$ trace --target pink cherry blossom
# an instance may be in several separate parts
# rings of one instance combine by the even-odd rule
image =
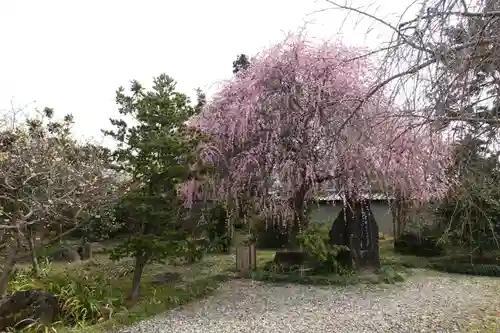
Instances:
[[[316,195],[326,188],[333,187],[343,194],[368,193],[375,184],[389,194],[396,190],[403,191],[408,198],[420,201],[443,195],[449,186],[444,171],[450,160],[450,152],[447,144],[439,133],[433,133],[429,126],[404,117],[389,104],[383,89],[366,101],[367,94],[375,78],[376,64],[362,56],[367,50],[347,46],[338,40],[319,43],[310,41],[303,35],[291,35],[282,42],[264,51],[251,59],[251,66],[226,81],[191,124],[209,135],[210,139],[201,148],[202,160],[216,165],[216,172],[203,182],[191,182],[182,188],[188,206],[194,200],[206,198],[225,200],[237,205],[242,193],[250,194],[255,210],[262,214],[291,213],[296,215],[306,199]],[[274,191],[280,195],[270,195]]]

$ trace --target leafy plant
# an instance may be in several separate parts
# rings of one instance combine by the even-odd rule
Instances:
[[[36,276],[30,271],[23,269],[17,269],[9,284],[9,290],[14,291],[32,289],[40,289],[52,293],[57,297],[59,305],[58,321],[66,326],[85,325],[90,325],[111,317],[117,308],[121,306],[121,297],[112,293],[111,285],[116,277],[112,276],[107,271],[87,273],[77,276],[68,270],[57,274],[50,274],[50,266],[41,266],[43,274]],[[35,323],[23,331],[34,329],[40,325]]]
[[[55,322],[52,326],[48,326],[38,321],[36,321],[32,323],[21,329],[13,328],[8,328],[6,332],[7,333],[57,333],[57,329],[56,329],[55,325],[60,324],[60,322]]]
[[[179,246],[180,256],[183,256],[186,262],[191,264],[202,260],[203,256],[208,252],[210,244],[209,240],[205,238],[201,237],[196,237],[191,235],[185,237],[185,239],[179,242]]]
[[[304,251],[310,254],[312,258],[318,261],[326,260],[331,249],[328,243],[328,234],[329,233],[325,232],[323,224],[319,223],[312,224],[297,237],[299,244],[303,247]]]
[[[331,245],[329,242],[328,227],[326,223],[313,223],[306,229],[297,236],[299,243],[304,251],[309,254],[309,255],[314,262],[316,273],[339,273],[345,271],[338,262],[337,258],[340,253],[344,251],[349,251],[348,246]]]
[[[77,279],[67,274],[61,274],[56,278],[52,277],[50,281],[46,281],[46,288],[58,297],[60,305],[61,317],[61,321],[68,325],[74,325],[83,323],[88,324],[92,324],[112,316],[114,309],[118,307],[121,303],[121,298],[111,294],[109,286],[111,282],[105,272],[89,276],[83,276]]]
[[[459,246],[467,245],[472,253],[480,257],[484,256],[490,251],[500,248],[500,171],[497,153],[491,150],[487,142],[479,139],[471,132],[456,145],[454,157],[454,165],[448,170],[450,177],[457,178],[457,184],[449,190],[446,197],[435,205],[434,213],[441,227],[452,242]]]
[[[383,282],[389,284],[393,284],[397,282],[401,282],[405,280],[404,274],[403,276],[401,272],[395,270],[393,267],[389,266],[383,266],[380,270],[379,275],[382,283]]]
[[[123,229],[125,225],[124,221],[117,219],[117,214],[115,214],[115,207],[111,207],[106,210],[98,214],[93,214],[89,216],[87,224],[86,222],[80,231],[81,237],[86,241],[101,241],[109,239],[119,231]]]

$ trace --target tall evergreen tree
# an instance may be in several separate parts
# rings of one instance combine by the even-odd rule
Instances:
[[[120,114],[135,120],[129,123],[122,119],[110,119],[116,129],[103,132],[118,141],[118,148],[114,154],[115,160],[125,172],[130,174],[132,181],[130,189],[123,199],[123,204],[127,213],[127,222],[136,233],[115,249],[113,257],[117,259],[128,256],[135,257],[135,268],[131,291],[129,297],[132,303],[137,302],[142,272],[148,262],[159,260],[176,253],[179,242],[183,240],[179,222],[183,209],[177,193],[179,185],[197,175],[192,166],[196,165],[196,148],[201,137],[193,130],[186,126],[187,120],[197,112],[198,108],[191,105],[187,96],[176,91],[174,79],[163,74],[154,79],[153,89],[146,91],[138,81],[132,81],[129,95],[122,87],[118,89],[116,99]]]
[[[246,54],[241,54],[239,55],[238,55],[236,60],[234,61],[233,62],[233,74],[235,74],[242,70],[246,69],[250,66],[250,62]]]

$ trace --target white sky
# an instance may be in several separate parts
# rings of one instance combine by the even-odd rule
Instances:
[[[165,72],[177,80],[179,90],[191,95],[196,86],[206,90],[216,82],[232,75],[232,62],[239,53],[254,54],[264,47],[283,38],[286,31],[297,29],[309,21],[309,35],[328,38],[338,33],[346,12],[338,10],[307,16],[310,12],[330,6],[322,0],[178,0],[144,0],[140,1],[122,0],[82,0],[0,0],[0,111],[34,102],[28,109],[47,106],[55,108],[57,116],[72,112],[76,122],[75,134],[79,137],[101,139],[100,128],[109,127],[108,118],[118,115],[114,100],[116,88],[121,85],[127,86],[132,78],[148,85],[153,77]],[[343,24],[343,37],[347,43],[377,45],[379,36],[387,41],[388,35],[377,29],[368,34],[368,19],[360,24],[356,15]],[[378,0],[378,15],[402,12],[410,0]],[[357,4],[368,5],[367,1],[357,0]]]

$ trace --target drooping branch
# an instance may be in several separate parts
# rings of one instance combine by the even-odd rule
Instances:
[[[441,175],[443,167],[448,161],[447,145],[438,134],[434,135],[425,123],[398,117],[398,111],[389,104],[383,87],[372,89],[376,67],[368,57],[360,57],[366,50],[346,46],[339,41],[314,44],[300,35],[292,35],[287,39],[253,58],[250,66],[225,83],[222,88],[190,124],[206,133],[209,139],[201,149],[201,154],[214,165],[224,164],[224,168],[216,168],[215,174],[204,182],[201,192],[209,190],[212,199],[230,200],[248,188],[259,188],[262,195],[250,197],[263,214],[283,213],[297,216],[300,202],[319,193],[328,186],[347,193],[355,191],[369,192],[373,183],[378,183],[387,190],[406,189],[412,199],[418,200],[441,194],[448,184],[428,178],[427,174]],[[192,181],[183,191],[189,197],[200,192]],[[270,190],[277,194],[269,195]]]
[[[457,130],[456,122],[462,122],[498,126],[498,117],[493,114],[484,117],[485,95],[490,104],[495,104],[499,96],[498,63],[500,59],[500,40],[496,32],[500,26],[500,14],[496,0],[479,1],[472,10],[465,2],[453,0],[444,0],[426,1],[414,18],[407,19],[405,14],[413,10],[409,7],[402,13],[396,25],[371,12],[331,0],[325,0],[331,7],[343,10],[348,14],[353,13],[377,23],[393,34],[381,49],[373,51],[385,53],[383,63],[379,72],[379,79],[370,90],[366,97],[388,86],[393,90],[393,103],[409,105],[405,109],[414,108],[414,112],[406,112],[407,116],[422,116],[433,122],[444,124],[444,126],[453,125],[452,129]]]

